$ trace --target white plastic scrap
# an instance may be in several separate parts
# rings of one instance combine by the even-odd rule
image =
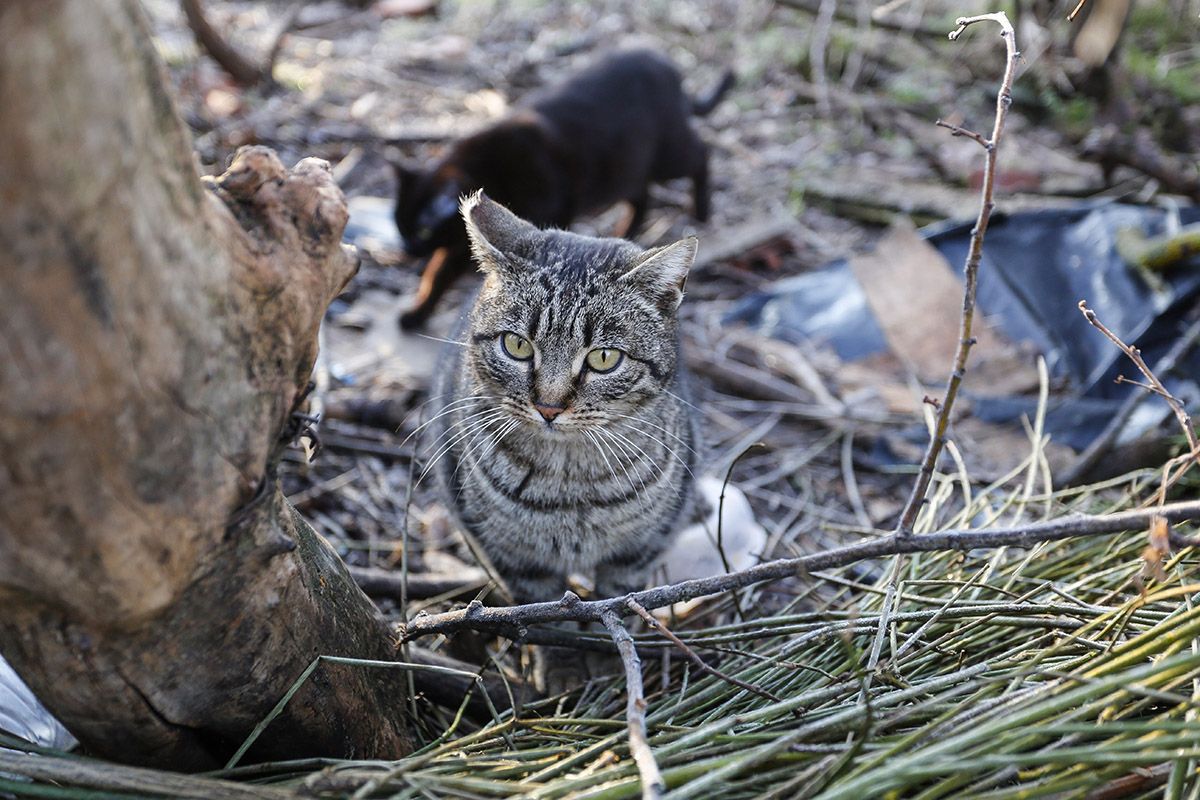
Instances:
[[[63,750],[68,750],[78,745],[77,741],[40,702],[2,656],[0,656],[0,729],[38,745]]]

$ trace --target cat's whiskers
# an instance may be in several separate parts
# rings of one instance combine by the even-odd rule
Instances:
[[[518,428],[521,424],[519,420],[510,420],[506,423],[501,425],[499,431],[487,433],[491,443],[485,451],[476,459],[472,463],[471,469],[467,476],[472,476],[479,463],[480,463],[490,455],[510,433]]]
[[[616,432],[611,427],[597,429],[612,442],[618,446],[627,455],[635,460],[646,464],[661,477],[664,473],[663,468],[638,445],[628,437]]]
[[[655,436],[647,431],[635,428],[627,422],[622,423],[618,422],[613,427],[620,425],[626,426],[629,430],[633,431],[654,441],[662,447],[679,462],[692,478],[694,481],[696,477],[685,459],[681,457],[677,451]]]
[[[441,446],[435,454],[431,457],[418,478],[416,485],[420,485],[423,479],[431,472],[438,462],[460,442],[497,421],[501,417],[497,416],[482,419],[472,423],[463,430],[455,434],[452,439]]]
[[[465,430],[454,435],[453,439],[441,447],[424,469],[416,482],[418,486],[438,462],[458,443],[480,430],[502,418],[505,413],[502,409],[491,409],[493,415],[473,422],[467,426]],[[460,422],[458,426],[464,424]]]
[[[615,432],[611,427],[605,430],[609,436],[618,437],[628,443],[628,446],[636,448],[641,457],[647,459],[654,469],[658,470],[660,478],[666,479],[665,471],[653,459],[649,459],[644,450],[638,446],[629,438]],[[678,497],[685,489],[679,480],[669,480],[665,480],[674,494]],[[688,465],[681,460],[670,448],[666,448],[677,460],[694,480],[695,477]],[[644,436],[650,435],[642,431],[637,432]]]
[[[663,393],[675,399],[698,412],[702,411],[698,406],[679,395],[669,390],[665,389],[664,388]]]
[[[620,458],[621,452],[629,457],[629,467],[636,468],[638,461],[646,460],[652,468],[657,466],[649,460],[644,458],[644,454],[639,452],[635,449],[631,452],[629,447],[614,437],[611,432],[604,429],[598,429],[598,433],[607,440],[609,448],[628,475],[629,469]],[[648,487],[645,473],[638,472],[638,481],[644,494]],[[620,453],[616,452],[619,447]]]
[[[613,480],[617,482],[618,478],[615,468],[612,465],[605,451],[604,444],[598,437],[594,431],[584,429],[580,432],[591,442],[598,452],[608,468]],[[621,466],[630,485],[630,488],[636,495],[637,487],[623,462],[618,457],[617,461]],[[614,451],[613,456],[617,458]]]
[[[465,410],[487,400],[486,395],[474,395],[457,399],[443,406],[436,415],[418,426],[400,443],[401,448],[422,430],[443,416],[457,410]],[[435,398],[431,398],[418,408],[422,408]],[[443,393],[440,397],[449,393]]]
[[[496,424],[495,420],[480,432],[488,441],[487,450],[471,460],[470,455],[475,451],[475,442],[478,436],[472,438],[463,453],[458,466],[455,471],[456,476],[463,463],[470,460],[470,464],[466,478],[459,486],[456,496],[457,501],[466,485],[467,481],[472,478],[479,465],[499,444],[502,439],[518,425],[519,421],[509,419],[505,421],[500,421],[498,430],[493,431],[492,426]]]
[[[519,428],[521,424],[520,420],[511,420],[508,425],[502,428],[503,433],[497,432],[497,438],[493,447],[483,454],[484,456],[489,455],[496,446],[499,446],[500,442],[508,435],[508,433]]]
[[[481,417],[502,410],[492,406],[481,410],[475,411],[447,426],[444,430],[440,431],[439,435],[423,448],[422,453],[428,453],[432,450],[436,450],[448,436],[454,435],[455,430],[476,420]],[[472,406],[456,410],[461,412],[472,411]]]
[[[442,458],[451,451],[453,444],[443,448],[426,466],[414,484],[414,488],[419,487],[425,478],[435,467]],[[486,430],[498,421],[493,419],[478,424],[468,431],[466,435],[470,435],[482,430]]]
[[[461,347],[465,347],[469,346],[470,342],[442,338],[422,333],[416,333],[418,337],[442,343],[454,345]]]
[[[652,422],[644,418],[615,412],[610,412],[612,416],[642,423],[661,431],[677,441],[693,454],[698,455],[697,451],[686,441],[674,432],[661,425]],[[631,430],[638,430],[645,435],[649,434],[625,423]]]
[[[468,461],[476,446],[476,442],[482,437],[490,438],[493,434],[492,427],[499,423],[502,428],[509,422],[502,417],[489,419],[488,424],[481,428],[473,428],[475,432],[465,444],[452,478],[456,479],[464,463]],[[478,461],[471,461],[471,468],[467,476],[473,475],[474,469]]]

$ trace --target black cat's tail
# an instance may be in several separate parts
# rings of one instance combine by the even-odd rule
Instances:
[[[706,94],[692,99],[692,113],[696,116],[705,116],[713,110],[723,97],[736,83],[736,77],[732,69],[726,69],[718,85]]]

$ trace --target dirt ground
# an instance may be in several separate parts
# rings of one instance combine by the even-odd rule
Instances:
[[[712,86],[726,67],[739,76],[733,92],[698,126],[712,147],[713,215],[705,226],[692,220],[687,182],[658,186],[640,242],[647,246],[696,233],[703,252],[684,306],[686,344],[697,376],[712,475],[732,473],[766,532],[751,556],[764,557],[843,543],[848,537],[891,528],[913,471],[879,455],[881,440],[913,462],[923,445],[922,396],[939,393],[943,376],[913,376],[901,363],[848,365],[822,347],[801,348],[768,339],[723,319],[734,303],[784,278],[872,249],[891,223],[974,217],[983,153],[975,143],[934,126],[936,118],[988,131],[1004,52],[994,30],[980,26],[955,43],[946,38],[956,16],[994,10],[979,0],[895,3],[896,11],[872,24],[867,4],[722,0],[378,2],[363,11],[334,1],[304,3],[278,54],[275,90],[239,89],[196,45],[174,0],[148,0],[152,23],[205,173],[219,172],[237,145],[259,143],[276,148],[287,163],[311,154],[328,159],[351,202],[353,235],[365,255],[361,273],[330,311],[326,333],[328,382],[321,393],[323,451],[311,465],[297,449],[284,478],[294,503],[355,565],[393,567],[403,560],[411,573],[464,574],[471,557],[440,515],[421,475],[429,456],[410,435],[427,412],[425,384],[467,285],[460,286],[425,336],[401,336],[393,321],[416,285],[418,266],[400,254],[390,219],[393,159],[428,160],[451,138],[484,126],[531,89],[562,78],[606,49],[648,43],[670,54],[695,94]],[[999,197],[1003,209],[1066,203],[1079,196],[1152,197],[1158,184],[1128,168],[1107,171],[1079,156],[1081,133],[1104,109],[1066,105],[1053,94],[1073,64],[1059,52],[1070,33],[1062,14],[1030,4],[1016,26],[1025,55],[1001,161]],[[209,19],[245,54],[263,59],[293,3],[208,0]],[[1027,457],[1032,445],[1026,431],[975,431],[964,421],[958,444],[976,455],[977,477],[999,476]],[[624,214],[620,208],[578,223],[580,232],[609,233]],[[1022,391],[1037,395],[1032,355],[1013,353],[1027,379]],[[938,316],[957,321],[959,301],[951,297]],[[1195,47],[1180,57],[1195,68]],[[1199,120],[1185,106],[1181,124]]]

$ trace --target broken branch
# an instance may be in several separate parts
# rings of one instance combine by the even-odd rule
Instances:
[[[645,712],[646,706],[640,660],[632,638],[615,610],[607,610],[600,615],[600,619],[608,630],[619,651],[625,673],[627,686],[627,702],[626,711],[630,751],[638,769],[642,787],[642,800],[656,800],[661,797],[666,785],[648,742]]]
[[[1200,517],[1200,501],[1190,501],[1103,515],[1075,515],[1017,527],[986,530],[949,530],[917,536],[895,536],[867,539],[847,546],[796,558],[774,560],[736,572],[652,588],[620,598],[584,601],[569,592],[560,600],[505,607],[485,607],[479,602],[455,611],[419,616],[398,626],[398,635],[403,642],[430,635],[465,630],[482,630],[518,640],[528,625],[553,622],[595,622],[605,613],[624,615],[630,614],[629,599],[649,609],[771,581],[895,555],[921,552],[960,551],[1007,546],[1028,547],[1041,543],[1089,536],[1108,535],[1145,528],[1156,515],[1175,523]],[[1200,546],[1200,541],[1174,534],[1171,543],[1178,548]]]

